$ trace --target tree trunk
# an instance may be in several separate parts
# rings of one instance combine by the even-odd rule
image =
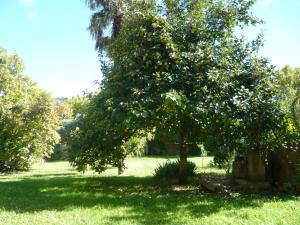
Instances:
[[[118,35],[121,29],[121,25],[123,16],[122,13],[118,12],[118,14],[117,12],[115,16],[114,14],[113,21],[112,34],[112,38],[116,38]]]
[[[180,134],[179,145],[179,153],[180,159],[179,176],[179,183],[182,184],[187,184],[187,180],[188,176],[187,171],[187,146],[186,142],[187,140],[186,135],[182,134]]]
[[[124,171],[124,161],[125,160],[121,159],[118,164],[118,175],[121,175]]]

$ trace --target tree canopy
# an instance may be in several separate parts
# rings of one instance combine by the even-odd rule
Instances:
[[[213,143],[216,148],[230,150],[241,146],[245,149],[259,149],[270,130],[280,117],[273,87],[274,69],[265,58],[259,57],[257,53],[262,43],[261,36],[249,43],[242,35],[237,34],[236,29],[261,22],[251,14],[250,9],[254,1],[243,0],[235,1],[174,0],[165,2],[164,7],[158,6],[140,9],[133,3],[122,18],[121,28],[117,36],[107,46],[111,63],[103,67],[104,78],[101,84],[101,91],[92,96],[91,107],[82,119],[78,129],[81,134],[81,143],[74,161],[77,167],[81,168],[90,165],[101,173],[109,163],[114,164],[127,155],[122,146],[133,136],[140,131],[152,132],[158,129],[163,129],[177,136],[180,159],[180,182],[184,184],[187,180],[186,170],[187,162],[187,143],[203,142],[208,147]]]

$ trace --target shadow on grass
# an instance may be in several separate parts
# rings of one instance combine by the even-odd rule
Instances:
[[[172,223],[172,218],[179,210],[183,209],[187,213],[195,218],[204,216],[208,216],[221,210],[232,210],[250,207],[261,207],[265,202],[274,201],[274,196],[251,195],[245,196],[229,197],[204,193],[198,190],[176,191],[172,191],[167,183],[163,183],[150,177],[99,177],[75,176],[69,173],[64,174],[55,174],[35,175],[16,181],[8,181],[0,182],[0,209],[22,213],[35,212],[45,210],[50,210],[61,211],[76,207],[90,208],[93,207],[99,207],[99,213],[101,213],[101,208],[107,208],[116,210],[126,207],[126,214],[123,216],[111,216],[111,220],[115,221],[127,219],[132,219],[136,221],[140,224],[168,224]],[[282,201],[290,199],[293,197],[278,197]]]

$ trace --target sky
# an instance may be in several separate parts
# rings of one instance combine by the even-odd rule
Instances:
[[[94,80],[101,80],[101,75],[100,66],[97,53],[94,47],[94,42],[87,29],[89,22],[91,12],[86,5],[84,0],[0,0],[0,46],[8,50],[10,53],[17,52],[24,61],[27,74],[34,80],[38,82],[41,87],[49,91],[56,97],[68,97],[79,94],[86,89],[91,91],[95,87]]]
[[[17,52],[24,61],[26,70],[25,73],[38,82],[40,86],[50,92],[56,97],[69,97],[83,93],[83,91],[91,91],[96,89],[95,80],[101,80],[101,75],[100,66],[97,53],[94,48],[94,42],[87,29],[90,17],[92,12],[87,7],[84,0],[0,0],[0,46],[8,50],[10,53]],[[255,29],[247,29],[247,35],[250,38],[254,37],[258,30],[263,30],[265,39],[265,45],[261,51],[261,55],[269,58],[273,64],[280,68],[287,64],[295,67],[300,65],[300,0],[258,0],[252,10],[256,16],[265,21],[266,23]]]

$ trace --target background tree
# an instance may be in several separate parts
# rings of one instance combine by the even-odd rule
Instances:
[[[290,107],[292,103],[294,97],[295,97],[298,90],[300,77],[300,68],[294,68],[288,65],[285,65],[279,72],[278,86],[280,93],[281,106],[283,110],[289,113],[290,113]]]
[[[300,68],[293,68],[288,65],[285,66],[285,67],[281,69],[280,73],[279,80],[280,99],[281,107],[293,120],[295,126],[299,133],[300,133],[299,119],[299,109],[300,89]]]
[[[68,160],[69,158],[68,151],[71,146],[68,146],[69,142],[67,140],[70,134],[71,130],[76,123],[78,118],[85,113],[88,103],[88,98],[85,96],[80,96],[78,95],[71,98],[55,98],[56,105],[55,109],[59,119],[59,126],[57,130],[61,138],[59,143],[56,144],[52,153],[47,160],[51,161],[64,160]]]
[[[68,98],[57,98],[55,99],[56,111],[60,122],[63,122],[65,120],[69,120],[73,118],[73,111],[71,107],[71,105],[67,104]]]
[[[0,50],[0,171],[21,170],[28,169],[34,161],[50,154],[54,145],[58,140],[58,136],[56,130],[58,123],[53,100],[50,95],[42,90],[32,81],[27,77],[23,76],[23,63],[16,54],[10,55],[2,48]]]

